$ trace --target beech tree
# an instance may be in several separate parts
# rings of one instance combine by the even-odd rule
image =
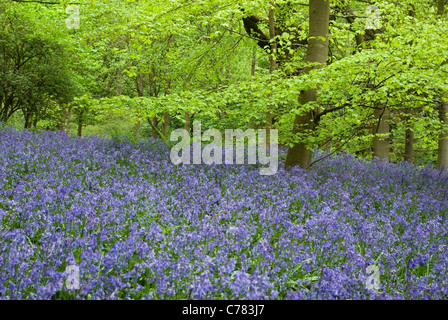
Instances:
[[[439,135],[438,150],[437,167],[441,168],[445,167],[448,171],[448,127]],[[438,103],[438,107],[439,117],[440,121],[443,125],[448,126],[448,96],[446,92],[441,97]],[[443,17],[445,13],[445,0],[438,0],[438,9],[437,14]],[[445,60],[444,63],[445,65],[448,61],[448,60]]]
[[[323,68],[326,62],[328,54],[330,4],[330,0],[309,0],[309,30],[308,47],[306,57],[306,61],[309,65],[302,71],[307,73],[314,69]],[[304,113],[296,116],[293,129],[293,134],[313,133],[316,129],[317,124],[317,116],[319,113],[319,107],[314,104],[317,98],[316,94],[318,89],[314,89],[303,90],[300,94],[300,105],[309,105],[312,107],[305,109]],[[301,167],[306,168],[311,164],[312,156],[312,152],[304,142],[300,142],[293,145],[288,151],[285,165],[288,166],[300,165]]]

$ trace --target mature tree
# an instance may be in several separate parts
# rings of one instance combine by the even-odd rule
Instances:
[[[22,110],[25,122],[24,127],[29,129],[32,125],[36,126],[38,120],[48,116],[48,110],[49,101],[53,101],[60,105],[70,101],[74,92],[72,77],[67,64],[68,59],[65,48],[58,40],[42,31],[32,15],[25,14],[14,5],[10,5],[0,13],[0,19],[2,23],[0,27],[0,121],[5,122],[16,112]]]
[[[448,129],[444,128],[446,129],[441,133],[439,137],[438,150],[437,167],[440,168],[444,167],[448,169]],[[448,126],[448,94],[443,95],[438,103],[438,107],[439,117],[440,121],[443,125]],[[438,0],[438,15],[444,16],[445,12],[445,0]],[[443,62],[446,63],[447,61]]]
[[[304,70],[304,74],[316,69],[323,68],[326,62],[328,56],[330,3],[329,0],[310,0],[309,5],[309,31],[308,46],[306,60],[309,65]],[[301,91],[300,98],[301,105],[311,105],[310,110],[306,110],[303,114],[297,115],[294,123],[293,134],[312,134],[316,127],[316,117],[319,112],[319,108],[312,104],[317,98],[317,89],[310,89]],[[285,165],[290,166],[299,165],[303,168],[307,168],[310,164],[312,159],[312,152],[305,142],[299,142],[289,149],[288,152]]]

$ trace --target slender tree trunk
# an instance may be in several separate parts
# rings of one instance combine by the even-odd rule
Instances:
[[[25,120],[24,128],[27,129],[31,128],[31,113],[29,112],[24,112],[24,116]]]
[[[70,105],[67,110],[67,114],[66,131],[67,135],[71,135],[72,123],[73,113],[72,106]]]
[[[309,41],[306,59],[307,63],[318,63],[310,67],[305,67],[304,72],[308,73],[311,69],[324,67],[328,56],[328,47],[329,21],[330,7],[329,0],[309,0]],[[288,150],[285,166],[288,167],[299,165],[303,168],[307,168],[311,163],[312,157],[312,153],[303,142],[299,142]],[[318,109],[296,116],[293,130],[293,134],[314,132],[316,127],[315,119],[314,115],[318,113]],[[313,89],[300,92],[300,104],[303,105],[309,102],[316,101],[317,97],[317,90]]]
[[[66,132],[67,116],[67,109],[65,105],[63,105],[61,109],[61,120],[59,128],[60,131],[62,131]]]
[[[269,31],[270,35],[272,52],[269,56],[270,64],[270,73],[271,73],[276,70],[277,70],[277,63],[275,59],[277,55],[277,40],[273,38],[275,38],[275,23],[274,8],[272,3],[271,2],[271,6],[269,9]]]
[[[122,73],[123,69],[121,66],[117,71],[117,94],[118,96],[122,95],[122,77],[123,79]]]
[[[408,127],[406,128],[405,133],[405,146],[404,157],[404,161],[408,162],[413,163],[414,159],[414,133],[411,127],[410,126],[410,119],[413,114],[414,116],[414,111],[411,109],[406,109],[405,111],[407,115],[406,114],[405,122]]]
[[[14,97],[12,94],[8,96],[7,93],[4,93],[4,97],[2,97],[3,100],[2,105],[0,102],[0,122],[6,123],[11,116],[18,110],[14,108],[13,103]],[[22,111],[25,116],[25,113],[22,109]],[[3,108],[2,106],[3,103]]]
[[[4,115],[7,111],[6,106],[3,105],[4,97],[4,92],[1,96],[0,94],[0,122],[3,122]]]
[[[139,73],[137,77],[136,78],[136,86],[138,97],[143,97],[144,93],[144,82],[143,84],[144,79],[143,74]],[[141,124],[140,120],[136,120],[138,121],[134,124],[134,135],[135,137],[139,137],[140,134]],[[138,106],[136,112],[138,116],[140,113]]]
[[[346,18],[347,22],[348,22],[352,25],[355,21],[354,15],[355,17],[355,15],[349,3],[346,6],[346,11],[349,15]],[[355,53],[359,50],[360,50],[360,47],[364,41],[364,36],[360,33],[356,33],[355,35],[355,39],[357,46],[357,50],[355,50]]]
[[[35,116],[33,120],[33,128],[36,129],[37,129],[38,120],[39,120],[37,116]]]
[[[189,112],[185,112],[184,117],[185,122],[184,125],[184,129],[188,131],[189,133],[190,131],[190,114]]]
[[[404,160],[408,162],[413,163],[414,155],[414,133],[412,129],[406,129],[405,136],[405,147]]]
[[[134,124],[133,133],[134,133],[134,137],[139,137],[140,133],[141,124],[142,123],[138,122]]]
[[[448,172],[448,129],[446,129],[441,133],[439,137],[438,152],[437,167],[441,169],[441,168],[445,167]],[[444,101],[441,101],[443,102],[439,104],[439,116],[440,120],[444,125],[448,126],[448,119],[447,115],[448,111],[448,103]]]
[[[275,23],[274,6],[272,2],[269,11],[269,28],[270,38],[272,42],[271,45],[272,51],[269,56],[270,66],[270,72],[271,74],[278,69],[278,66],[275,57],[277,57],[277,40],[273,38],[275,38]],[[273,116],[271,111],[268,111],[266,117],[266,139],[265,141],[266,147],[270,146],[270,131],[272,126]],[[269,109],[272,109],[272,106],[269,106]]]
[[[253,50],[252,56],[251,71],[251,76],[255,76],[256,64],[257,55],[256,54],[256,49],[257,49],[254,45]]]
[[[170,117],[169,113],[165,111],[164,113],[163,120],[164,120],[162,124],[162,133],[165,138],[168,138],[169,127],[170,121]]]
[[[169,140],[168,133],[169,133],[170,117],[169,112],[167,111],[165,111],[163,117],[162,130],[162,134],[164,137],[164,141]],[[169,95],[171,92],[171,79],[166,79],[167,84],[167,88],[165,90],[165,95]],[[168,46],[169,48],[171,38],[169,38],[168,41]]]
[[[385,134],[389,135],[390,131],[390,127],[389,123],[390,119],[390,112],[386,107],[379,109],[374,110],[374,116],[376,120],[373,130],[374,137],[372,142],[373,146],[373,156],[382,159],[389,159],[390,140],[389,136],[383,137],[379,137],[375,135],[380,134]]]
[[[448,172],[448,129],[446,129],[439,137],[438,152],[437,167],[440,168],[446,167]],[[448,114],[448,103],[442,99],[439,105],[439,119],[444,125],[448,125],[447,112]],[[445,15],[445,0],[438,0],[438,8],[437,15]],[[445,95],[446,97],[446,92]]]
[[[158,132],[153,128],[156,128],[158,125],[158,121],[156,117],[155,117],[151,119],[148,119],[148,120],[150,123],[152,127],[152,137],[155,139],[159,138],[158,137]]]
[[[77,126],[77,134],[80,138],[82,135],[83,119],[83,113],[80,113],[78,117]]]
[[[437,14],[439,15],[443,15],[445,12],[445,0],[438,0],[437,7],[438,7]]]

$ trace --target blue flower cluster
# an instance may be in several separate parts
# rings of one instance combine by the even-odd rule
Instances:
[[[297,168],[286,172],[281,164],[277,175],[261,176],[256,165],[171,165],[167,148],[153,141],[137,143],[120,142],[97,137],[71,138],[61,133],[49,132],[32,133],[4,127],[0,132],[0,299],[346,299],[448,299],[448,174],[427,167],[419,168],[406,163],[391,165],[383,162],[359,160],[349,155],[339,155],[321,162],[310,173]],[[68,266],[79,267],[79,287],[67,286]],[[376,266],[376,274],[367,271],[372,266]],[[368,286],[372,279],[377,285]]]

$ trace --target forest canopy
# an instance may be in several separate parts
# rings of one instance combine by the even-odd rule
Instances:
[[[17,123],[28,129],[52,128],[82,135],[84,127],[103,121],[114,114],[120,114],[134,124],[128,135],[139,137],[146,135],[166,139],[171,131],[179,127],[191,128],[192,121],[200,120],[206,128],[254,128],[279,129],[280,144],[290,148],[285,164],[309,167],[313,150],[354,153],[359,156],[420,163],[433,162],[439,167],[448,166],[447,113],[447,67],[448,27],[444,1],[323,1],[231,1],[219,0],[185,1],[124,0],[30,1],[7,0],[0,4],[0,121]]]

